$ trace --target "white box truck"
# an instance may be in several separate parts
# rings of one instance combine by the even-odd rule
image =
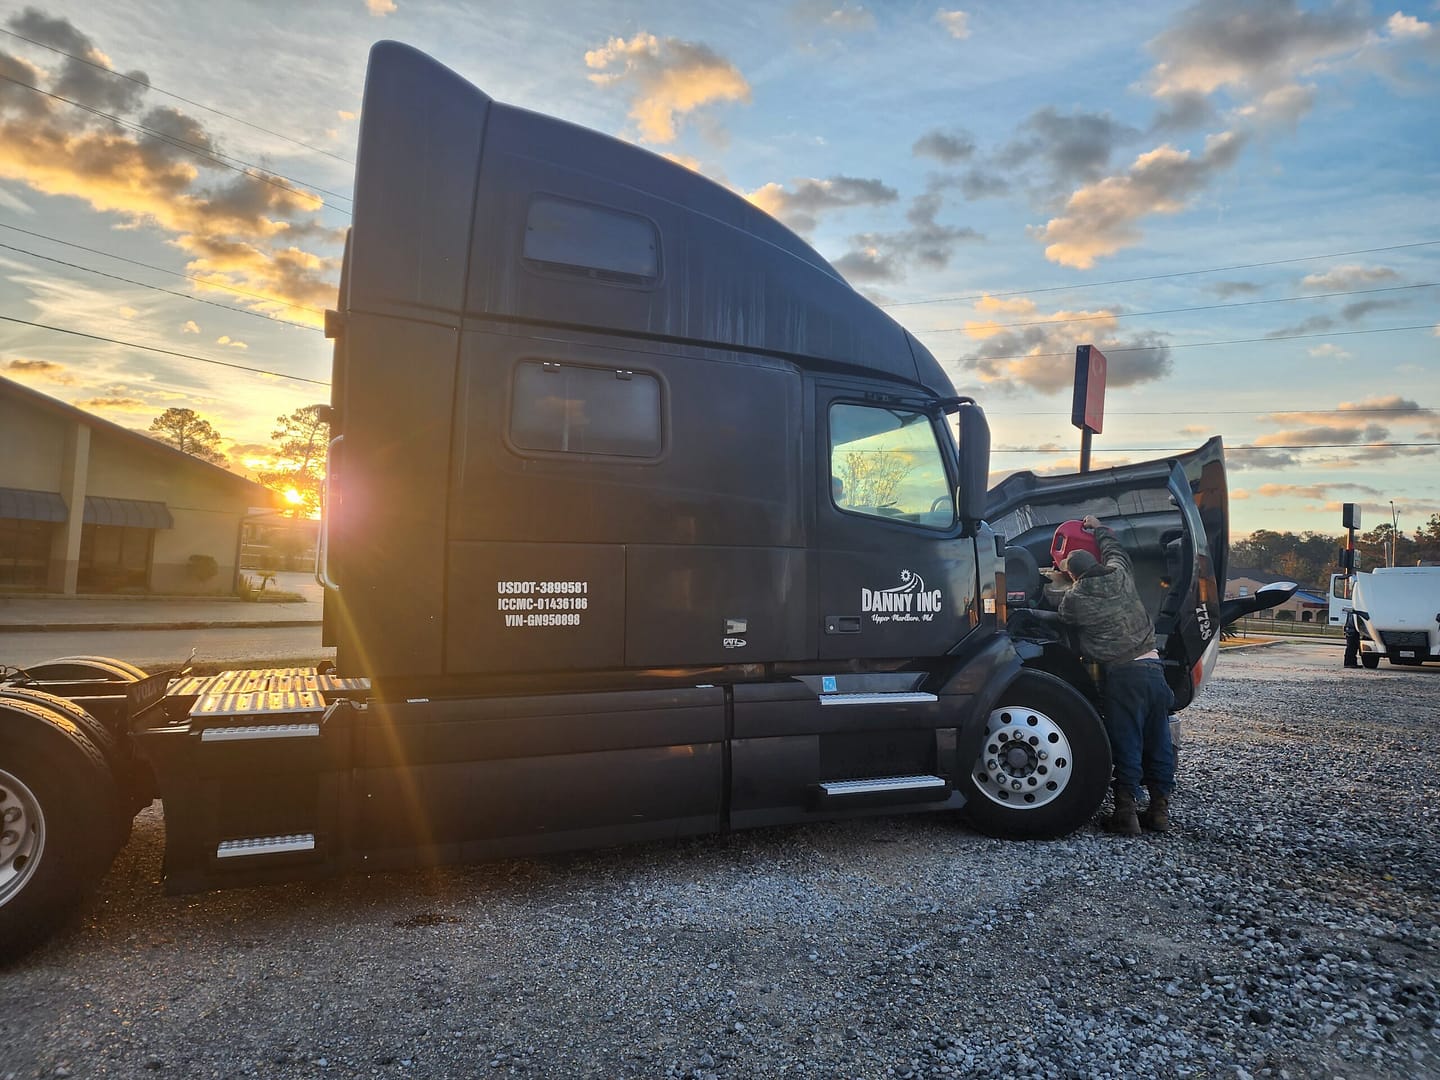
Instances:
[[[1360,659],[1366,668],[1376,668],[1381,658],[1386,657],[1394,665],[1417,665],[1427,661],[1440,661],[1440,566],[1382,567],[1349,575],[1336,573],[1330,577],[1329,624],[1341,627],[1349,610],[1356,613],[1360,633]]]

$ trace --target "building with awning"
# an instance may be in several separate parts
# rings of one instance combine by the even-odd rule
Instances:
[[[271,511],[282,503],[274,491],[219,467],[0,376],[0,591],[72,593],[130,592],[228,594],[235,590],[243,522],[254,513]]]

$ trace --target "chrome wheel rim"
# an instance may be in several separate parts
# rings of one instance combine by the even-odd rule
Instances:
[[[24,783],[8,772],[0,769],[0,906],[6,904],[23,891],[39,866],[45,843],[45,820],[39,801]]]
[[[1008,809],[1022,811],[1038,809],[1052,802],[1063,793],[1073,773],[1073,758],[1070,744],[1062,728],[1046,712],[1021,706],[1004,706],[993,711],[988,718],[983,743],[972,774],[976,787],[990,801]]]

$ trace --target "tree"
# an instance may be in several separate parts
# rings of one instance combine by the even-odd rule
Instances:
[[[226,458],[217,448],[223,438],[209,422],[190,409],[170,407],[152,421],[149,431],[156,439],[181,451],[211,463],[224,466]]]
[[[296,516],[315,516],[322,508],[325,471],[329,431],[326,405],[311,405],[277,418],[278,427],[271,434],[277,442],[274,455],[275,468],[257,473],[259,481],[286,496]]]
[[[846,504],[853,507],[887,507],[895,504],[899,487],[913,469],[913,463],[905,454],[894,452],[863,452],[853,451],[846,454],[841,464],[838,479],[842,481]]]

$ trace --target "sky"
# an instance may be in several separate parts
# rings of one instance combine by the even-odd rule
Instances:
[[[213,423],[237,472],[261,465],[277,417],[328,398],[330,348],[319,329],[336,296],[367,50],[376,39],[397,39],[431,54],[496,99],[577,122],[664,154],[735,190],[787,224],[933,351],[961,392],[979,399],[992,423],[994,473],[1075,471],[1080,434],[1069,424],[1075,345],[1094,344],[1110,359],[1104,426],[1093,442],[1093,468],[1153,458],[1224,435],[1231,488],[1232,538],[1260,529],[1340,533],[1340,504],[1361,503],[1367,528],[1394,519],[1407,534],[1440,509],[1440,2],[1151,2],[1030,3],[792,2],[321,0],[305,3],[170,0],[0,5],[0,374],[137,430],[170,406],[194,409]]]

